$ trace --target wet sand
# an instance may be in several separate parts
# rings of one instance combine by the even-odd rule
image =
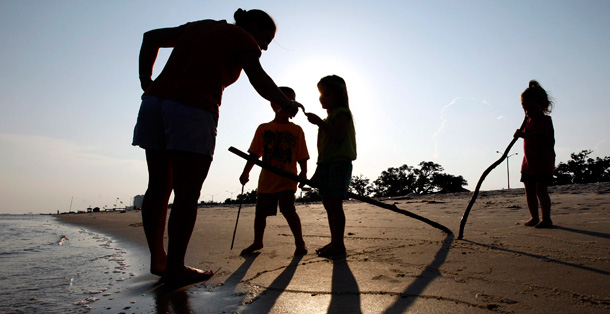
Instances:
[[[137,271],[128,286],[110,300],[103,299],[91,305],[95,312],[150,313],[449,313],[610,313],[610,183],[598,184],[551,187],[553,229],[536,229],[522,225],[529,217],[523,189],[481,192],[472,210],[462,240],[457,240],[460,220],[471,196],[463,193],[384,200],[389,203],[447,226],[455,234],[448,234],[412,218],[360,202],[346,202],[345,209],[347,220],[345,241],[348,251],[346,258],[331,260],[315,256],[315,249],[330,241],[326,213],[320,203],[298,204],[297,209],[302,221],[304,237],[310,252],[305,256],[293,257],[294,241],[283,216],[271,217],[267,220],[264,247],[259,254],[243,257],[238,253],[253,240],[254,207],[243,205],[234,248],[230,248],[238,205],[200,208],[198,220],[187,253],[187,263],[195,267],[217,271],[216,275],[206,282],[172,290],[158,282],[158,277],[147,274],[148,254],[139,212],[58,215],[62,221],[83,226],[112,235],[133,244]]]

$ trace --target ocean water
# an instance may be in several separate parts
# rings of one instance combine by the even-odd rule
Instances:
[[[135,275],[125,249],[118,247],[118,243],[110,237],[74,226],[63,224],[50,215],[0,215],[0,313],[87,313],[95,308],[95,302],[101,300],[112,300],[113,296],[121,291]]]

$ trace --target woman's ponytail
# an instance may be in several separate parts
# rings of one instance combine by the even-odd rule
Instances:
[[[247,30],[255,21],[261,28],[276,31],[276,25],[272,18],[265,12],[261,10],[255,9],[249,10],[247,11],[240,8],[234,13],[235,24]]]

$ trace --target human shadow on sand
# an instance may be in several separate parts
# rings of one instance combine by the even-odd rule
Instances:
[[[463,240],[466,242],[483,247],[490,249],[495,250],[516,254],[529,257],[543,260],[547,262],[554,263],[571,267],[589,271],[605,275],[610,275],[610,272],[586,266],[576,264],[551,258],[541,255],[520,251],[504,248],[486,244],[474,242],[469,240]]]
[[[447,234],[445,239],[443,240],[443,244],[436,253],[432,262],[428,265],[422,271],[410,285],[400,293],[395,302],[384,311],[384,314],[397,313],[403,313],[412,305],[431,282],[435,280],[436,278],[441,276],[439,269],[446,259],[454,239],[454,234]]]
[[[606,233],[596,232],[592,231],[575,229],[566,227],[558,226],[556,225],[552,227],[555,229],[571,232],[590,236],[602,238],[606,239],[610,239],[610,234]]]
[[[258,299],[249,306],[248,310],[257,313],[269,313],[282,293],[286,290],[294,275],[299,264],[303,257],[302,254],[294,257],[291,261],[278,276],[264,291],[260,293],[260,296],[265,296]]]
[[[346,258],[337,258],[333,260],[333,265],[331,291],[331,298],[327,314],[347,313],[354,314],[362,313],[361,307],[360,292],[358,284],[350,268]]]
[[[255,260],[260,254],[259,252],[241,256],[245,260],[240,267],[233,272],[230,277],[225,280],[222,287],[218,290],[225,288],[233,290],[241,281],[245,276],[247,272]]]

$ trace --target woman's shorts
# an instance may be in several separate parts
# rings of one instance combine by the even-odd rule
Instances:
[[[549,185],[552,184],[553,180],[553,175],[549,174],[523,174],[522,172],[521,176],[521,180],[520,181],[524,183],[545,183]]]
[[[154,96],[146,95],[143,99],[136,123],[132,145],[136,145],[146,149],[161,151],[173,150],[190,152],[213,156],[215,147],[218,121],[218,114],[201,109],[185,105],[169,100],[159,98]]]
[[[319,185],[319,193],[322,198],[340,198],[347,199],[348,188],[351,180],[352,168],[352,163],[349,161],[339,161],[337,162],[333,162],[326,164],[319,164],[316,169]]]
[[[295,203],[295,191],[288,190],[276,193],[261,193],[257,194],[257,199],[256,204],[255,215],[264,217],[277,215],[277,208],[279,204],[281,213],[292,212],[296,212]]]

